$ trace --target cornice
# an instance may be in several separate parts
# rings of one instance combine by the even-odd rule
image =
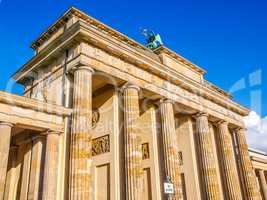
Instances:
[[[48,30],[41,34],[41,36],[36,40],[32,43],[31,47],[35,50],[51,37],[60,28],[66,24],[67,22],[71,17],[71,16],[75,16],[83,20],[88,24],[115,38],[122,42],[131,46],[139,48],[146,51],[152,51],[146,47],[130,38],[119,32],[108,26],[104,24],[92,17],[77,9],[73,7],[72,7],[62,16],[52,25],[48,28]],[[196,71],[202,75],[206,73],[206,71],[179,55],[173,51],[164,46],[161,46],[153,51],[156,53],[163,52],[182,63],[188,67]]]
[[[31,47],[34,49],[38,48],[40,46],[54,34],[58,29],[66,24],[68,20],[71,16],[75,16],[83,20],[90,25],[95,27],[100,30],[105,32],[113,37],[118,39],[125,43],[126,43],[132,46],[147,50],[147,48],[139,43],[121,33],[106,25],[97,20],[78,9],[74,7],[71,7],[68,11],[63,14],[56,22],[47,29],[47,31],[43,32],[39,38],[32,43]]]
[[[58,29],[65,25],[70,18],[74,13],[76,9],[73,7],[71,7],[68,11],[63,14],[55,23],[48,27],[49,28],[45,31],[33,42],[32,43],[30,47],[35,50],[51,37],[52,37],[52,35],[58,31]]]
[[[254,156],[250,156],[251,160],[253,161],[262,163],[267,164],[267,158],[263,159],[265,158],[261,158]]]
[[[230,98],[234,97],[229,93],[225,91],[217,86],[216,86],[208,81],[206,80],[204,80],[204,85],[209,88],[216,91],[229,98]]]
[[[184,58],[180,55],[166,47],[162,45],[163,46],[161,46],[154,50],[154,53],[158,54],[163,53],[164,53],[177,60],[183,64],[203,75],[207,72],[203,69],[194,64],[188,60]]]
[[[41,52],[37,54],[21,67],[12,75],[12,79],[21,84],[23,84],[23,79],[27,78],[26,75],[31,71],[32,71],[42,63],[46,61],[51,55],[55,56],[56,53],[60,52],[60,49],[63,49],[65,45],[71,43],[72,40],[77,36],[80,25],[81,24],[77,23],[73,25],[66,32],[58,38],[56,39],[50,44],[46,47]],[[64,40],[61,39],[64,38]]]

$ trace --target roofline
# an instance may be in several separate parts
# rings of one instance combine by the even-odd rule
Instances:
[[[132,46],[134,46],[140,48],[144,50],[151,50],[146,47],[138,42],[121,33],[105,24],[88,15],[82,11],[74,7],[72,7],[67,11],[53,24],[44,32],[31,44],[31,48],[35,50],[44,43],[47,39],[53,35],[53,33],[57,31],[59,27],[63,26],[71,16],[72,15],[74,15],[84,20],[88,23],[92,24],[103,30],[116,37],[120,40],[127,43]],[[164,46],[162,46],[154,50],[155,53],[159,51],[163,51],[170,56],[178,60],[189,67],[203,75],[207,72],[206,71],[200,67],[194,64],[180,55]]]
[[[257,153],[258,154],[262,155],[267,156],[267,153],[263,151],[257,149],[251,148],[249,148],[249,152]]]
[[[207,71],[198,66],[194,64],[190,61],[173,51],[163,45],[161,46],[160,46],[154,50],[152,50],[156,53],[161,53],[161,52],[165,53],[171,57],[178,60],[179,61],[196,71],[203,75],[207,73]]]
[[[68,18],[73,12],[73,11],[77,10],[76,8],[72,7],[71,7],[63,14],[58,18],[56,22],[55,22],[46,29],[46,31],[42,32],[38,38],[31,43],[30,47],[34,50],[35,50],[40,46],[42,42],[44,42],[43,38],[50,36],[56,30],[59,25],[61,25],[65,24],[64,21],[64,20],[68,19]]]
[[[60,25],[60,27],[65,24],[66,24],[66,20],[72,15],[76,16],[97,27],[113,35],[119,39],[133,46],[138,47],[142,49],[147,50],[148,48],[132,39],[105,24],[90,16],[84,12],[74,7],[70,7],[64,14],[60,16],[58,20],[54,23],[44,32],[32,43],[31,48],[35,49],[39,46],[48,38],[53,35],[53,34]]]

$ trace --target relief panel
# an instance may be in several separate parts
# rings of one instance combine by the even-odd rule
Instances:
[[[92,156],[96,156],[102,154],[110,152],[110,142],[109,135],[107,135],[97,138],[93,139],[92,142]]]

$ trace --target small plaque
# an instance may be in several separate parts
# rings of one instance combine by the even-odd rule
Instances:
[[[172,183],[166,182],[164,184],[164,193],[167,194],[174,194],[174,185]]]

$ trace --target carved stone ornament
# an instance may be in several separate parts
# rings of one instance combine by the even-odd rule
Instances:
[[[107,135],[97,138],[93,139],[92,142],[92,156],[96,156],[101,154],[110,152],[110,142],[109,135]]]
[[[100,114],[98,109],[97,109],[93,111],[92,114],[92,127],[95,128],[97,123],[98,123],[98,122],[100,118]]]
[[[179,165],[183,165],[183,155],[181,151],[178,152],[178,157]]]
[[[149,154],[149,144],[148,143],[144,143],[143,145],[142,143],[142,159],[144,160],[149,159],[150,155]]]

